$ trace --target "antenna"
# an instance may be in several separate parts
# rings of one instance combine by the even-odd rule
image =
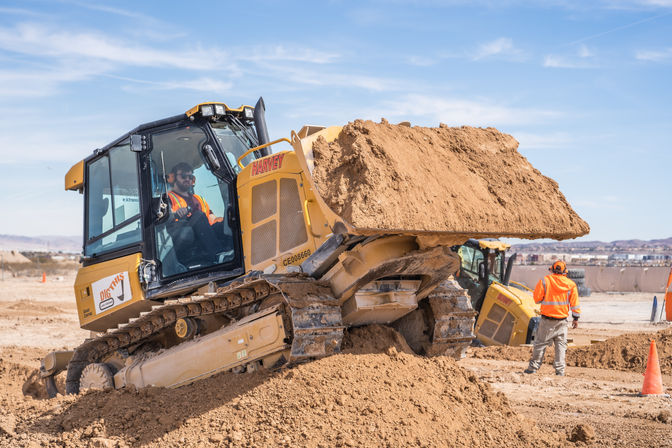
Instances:
[[[163,193],[160,197],[159,210],[157,213],[157,218],[160,219],[163,217],[167,208],[167,205],[164,200],[164,193],[166,198],[168,194],[167,187],[167,182],[165,166],[164,153],[162,150],[161,153],[162,175],[164,183],[163,182],[164,189]]]

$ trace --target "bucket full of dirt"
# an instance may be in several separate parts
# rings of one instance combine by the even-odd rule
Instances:
[[[334,222],[341,222],[349,233],[362,235],[394,232],[427,236],[468,238],[491,237],[545,238],[562,239],[573,238],[589,233],[589,226],[572,208],[560,191],[556,182],[540,173],[517,151],[518,143],[514,138],[493,128],[449,127],[443,125],[437,128],[414,127],[357,120],[342,127],[328,128],[293,143],[296,151],[313,177],[308,180],[316,192],[320,203]]]

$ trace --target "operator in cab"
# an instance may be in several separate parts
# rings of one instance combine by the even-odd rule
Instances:
[[[572,329],[577,328],[580,315],[578,292],[576,284],[567,277],[568,270],[564,261],[556,261],[548,270],[552,272],[537,283],[533,296],[535,302],[540,304],[541,318],[535,334],[533,350],[529,365],[524,373],[533,374],[540,368],[547,346],[554,343],[555,351],[554,366],[556,375],[565,376],[565,357],[567,345],[568,318],[570,310],[573,318]]]
[[[203,262],[208,263],[217,262],[220,253],[232,249],[225,246],[228,239],[224,238],[223,225],[223,219],[214,215],[207,203],[201,196],[193,193],[193,188],[196,182],[192,167],[183,161],[172,168],[167,179],[172,189],[167,193],[170,204],[170,215],[167,229],[173,240],[178,260],[185,265],[190,265]]]

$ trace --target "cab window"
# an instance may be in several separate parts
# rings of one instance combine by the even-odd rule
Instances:
[[[496,281],[501,282],[503,277],[502,266],[503,252],[497,252],[495,253],[490,253],[488,261],[490,281]]]
[[[250,138],[243,128],[233,123],[219,121],[219,122],[210,123],[220,146],[223,150],[226,157],[234,172],[239,173],[241,169],[236,160],[248,150],[256,145]],[[257,157],[252,152],[241,161],[244,167]],[[249,127],[246,132],[252,132]]]
[[[141,231],[140,206],[137,166],[137,157],[135,153],[131,152],[128,144],[123,144],[113,148],[101,157],[89,163],[87,169],[86,203],[87,223],[84,252],[88,256],[95,256],[141,242]]]
[[[459,253],[462,261],[462,271],[474,280],[478,279],[478,270],[479,264],[483,262],[484,258],[483,254],[480,250],[476,250],[468,246],[462,246]]]
[[[150,161],[152,184],[153,208],[162,202],[166,205],[167,215],[154,224],[156,258],[159,263],[162,277],[167,277],[234,261],[234,233],[228,223],[228,210],[231,205],[232,186],[215,175],[210,167],[202,150],[208,139],[204,130],[197,126],[185,126],[152,134]]]
[[[471,272],[472,268],[474,253],[473,248],[466,246],[461,246],[458,251],[461,261],[461,267],[463,271]]]

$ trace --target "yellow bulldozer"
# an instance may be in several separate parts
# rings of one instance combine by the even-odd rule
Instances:
[[[535,304],[529,288],[519,283],[510,280],[515,254],[506,260],[505,254],[511,245],[495,240],[479,240],[471,239],[462,245],[454,247],[460,258],[461,264],[460,269],[455,277],[460,286],[467,290],[474,310],[479,313],[474,330],[477,340],[486,345],[519,345],[532,343],[535,331],[540,319],[539,305]]]
[[[178,115],[139,126],[74,165],[65,176],[65,188],[84,194],[84,238],[82,263],[73,288],[81,327],[92,335],[73,351],[50,352],[42,361],[40,372],[50,396],[57,394],[55,376],[66,370],[65,393],[76,393],[85,388],[112,388],[156,386],[177,387],[223,371],[241,372],[295,364],[339,352],[345,328],[373,323],[394,325],[420,354],[461,356],[474,337],[474,311],[466,291],[454,278],[460,267],[460,257],[452,249],[456,240],[429,232],[356,228],[328,207],[314,183],[312,145],[318,138],[328,142],[337,138],[342,127],[306,126],[286,140],[293,150],[272,153],[266,128],[263,99],[254,106],[231,107],[219,102],[202,103]],[[482,309],[481,316],[491,317],[494,311]],[[487,321],[479,326],[484,335]]]

